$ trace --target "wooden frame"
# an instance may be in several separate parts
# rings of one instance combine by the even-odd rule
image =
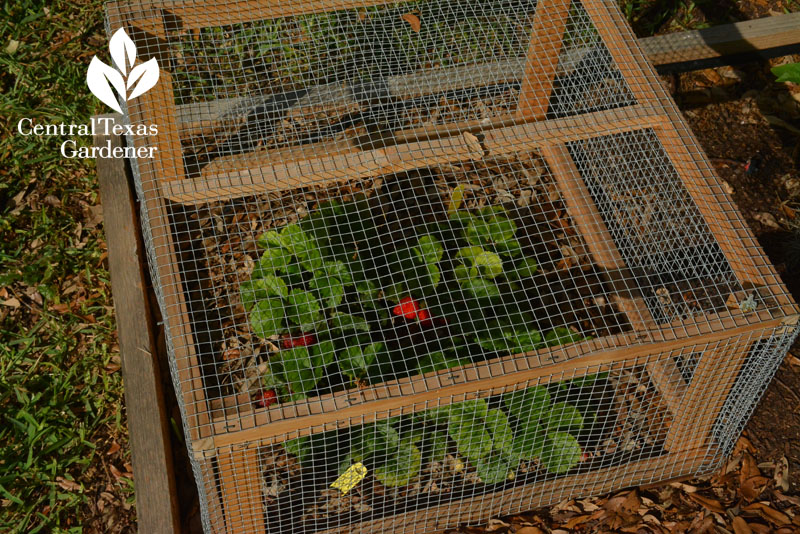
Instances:
[[[302,426],[301,432],[317,431],[422,409],[425,401],[459,395],[479,395],[481,391],[595,364],[606,370],[635,361],[643,363],[671,411],[700,406],[700,396],[708,392],[719,363],[730,356],[727,379],[737,376],[747,352],[724,344],[723,340],[781,326],[783,317],[763,310],[750,314],[734,312],[711,315],[705,324],[658,326],[630,282],[633,278],[594,206],[584,204],[590,197],[564,144],[596,136],[647,128],[655,131],[739,280],[769,290],[780,285],[776,273],[762,257],[743,257],[736,245],[744,239],[748,249],[756,241],[731,209],[713,209],[725,192],[708,188],[710,167],[703,157],[686,150],[687,130],[635,45],[618,13],[601,0],[583,0],[584,5],[638,103],[628,107],[563,119],[543,120],[547,110],[536,106],[523,106],[517,116],[500,118],[487,124],[456,124],[431,131],[405,133],[395,145],[362,151],[349,145],[333,146],[331,155],[311,158],[307,151],[267,156],[265,160],[242,159],[219,162],[223,170],[205,177],[201,185],[185,178],[180,133],[192,128],[174,104],[169,73],[163,71],[158,87],[130,104],[131,123],[159,123],[158,158],[139,162],[144,208],[151,219],[147,231],[153,250],[154,269],[164,289],[161,298],[181,383],[193,385],[181,391],[195,454],[216,456],[220,475],[219,494],[228,526],[255,531],[262,527],[258,507],[261,499],[250,472],[257,472],[259,462],[252,444],[275,441]],[[612,340],[595,340],[560,349],[498,359],[468,368],[451,369],[363,390],[329,395],[311,403],[297,403],[241,414],[238,399],[210,403],[205,399],[179,271],[170,260],[175,251],[167,201],[192,203],[265,191],[265,175],[282,188],[295,188],[306,180],[329,181],[366,177],[439,163],[480,158],[468,133],[482,132],[481,149],[495,155],[526,149],[540,150],[552,170],[573,219],[587,241],[587,247],[603,269],[621,310],[627,315],[635,331]],[[246,21],[256,7],[264,17],[330,10],[327,3],[309,3],[296,13],[262,0],[243,0],[226,5],[226,12],[204,13],[196,5],[172,2],[163,5],[144,4],[135,19],[117,4],[109,5],[109,18],[126,26],[143,49],[157,55],[166,27],[179,21],[188,29]],[[617,477],[631,484],[655,480],[678,465],[689,474],[702,467],[709,450],[708,435],[686,435],[677,418],[668,434],[666,456],[589,475],[603,491],[611,489],[601,482]],[[522,83],[523,95],[536,90],[549,94],[559,52],[532,40]],[[676,368],[671,356],[652,358],[687,345],[716,344],[725,350],[704,352],[692,383],[682,388],[675,379]],[[569,481],[560,479],[541,488],[523,488],[521,493],[497,497],[498,509],[509,511],[507,500],[535,494],[544,505]],[[714,402],[704,406],[699,418],[709,430],[730,389],[714,388]],[[770,291],[786,316],[798,311],[783,291]],[[427,511],[423,518],[433,517],[461,503]],[[565,21],[562,1],[549,16]],[[530,67],[546,53],[543,72]],[[251,476],[245,491],[237,475]],[[495,504],[495,498],[478,500],[476,505]],[[470,519],[481,513],[468,506]],[[359,528],[366,532],[375,525],[363,524]],[[676,334],[675,326],[684,326],[682,335]],[[555,25],[553,36],[564,32]]]

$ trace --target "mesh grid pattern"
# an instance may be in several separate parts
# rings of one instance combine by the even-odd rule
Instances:
[[[615,364],[612,371],[603,366],[579,367],[530,381],[407,407],[405,414],[376,413],[377,422],[340,421],[330,424],[331,430],[308,428],[272,438],[269,444],[250,443],[221,450],[204,466],[211,486],[221,461],[234,463],[239,481],[232,494],[210,501],[210,516],[227,514],[234,529],[274,532],[385,531],[403,526],[403,531],[440,531],[484,517],[486,512],[509,514],[635,484],[646,484],[677,476],[707,473],[717,468],[729,452],[777,366],[763,357],[771,351],[785,352],[797,335],[797,328],[782,328],[696,345]],[[721,358],[705,368],[695,380],[716,382],[699,397],[690,389],[692,382],[678,373],[667,376],[654,371],[690,354],[725,354],[733,351],[744,352],[744,367],[737,374],[735,365]],[[357,460],[368,469],[362,481],[345,494],[329,486]],[[714,411],[695,405],[699,401],[710,406],[726,404],[718,420]],[[679,395],[686,404],[680,406],[668,397]],[[724,399],[731,388],[742,393]],[[471,439],[473,431],[483,439]]]
[[[157,135],[128,135],[129,145],[156,148],[155,158],[132,161],[150,267],[164,322],[171,366],[208,532],[310,532],[341,528],[417,532],[582,495],[709,469],[727,453],[797,330],[777,325],[797,310],[747,229],[610,1],[539,0],[374,2],[368,0],[286,1],[165,0],[107,3],[107,31],[126,30],[141,62],[156,57],[162,74],[155,88],[125,103],[129,125],[157,125]],[[329,488],[341,471],[361,461],[369,472],[351,493]],[[403,511],[413,512],[414,523],[404,524]]]

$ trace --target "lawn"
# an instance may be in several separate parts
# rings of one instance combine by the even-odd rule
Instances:
[[[93,160],[63,159],[59,152],[60,137],[20,136],[15,129],[20,118],[30,118],[42,123],[87,123],[92,115],[108,111],[86,90],[85,71],[94,53],[108,61],[101,2],[92,0],[60,1],[33,0],[4,3],[0,17],[0,262],[0,478],[0,532],[127,532],[134,518],[134,498],[123,401],[123,392],[99,196]],[[718,17],[710,21],[698,8],[718,2],[622,0],[621,6],[640,34],[677,30],[755,15],[744,11],[707,9]],[[784,9],[793,2],[772,2]]]
[[[131,521],[132,483],[127,476],[129,460],[118,353],[99,198],[93,161],[61,158],[58,137],[21,136],[16,131],[17,122],[26,116],[42,123],[85,123],[95,113],[106,111],[85,87],[85,71],[94,52],[106,48],[100,1],[54,2],[39,1],[5,2],[0,17],[0,132],[0,317],[0,532],[81,532],[86,526],[109,520],[122,527]]]

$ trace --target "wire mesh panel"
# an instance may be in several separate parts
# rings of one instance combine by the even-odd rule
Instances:
[[[773,358],[764,359],[765,349],[785,351],[797,334],[797,328],[770,329],[604,365],[571,368],[524,382],[407,407],[402,413],[379,413],[372,423],[358,419],[334,422],[329,429],[305,428],[264,441],[221,448],[205,461],[206,484],[219,487],[220,494],[210,502],[210,514],[226,517],[234,532],[433,532],[484,519],[490,513],[512,513],[625,486],[650,483],[679,476],[710,472],[722,463],[777,366]],[[669,375],[657,372],[673,366],[678,359],[705,354],[743,353],[743,368],[735,358],[719,359],[688,380],[680,373]],[[722,405],[729,389],[748,383],[745,405],[729,401],[721,412],[696,408],[697,392],[703,392],[703,402]],[[222,468],[230,463],[235,474],[227,483]]]
[[[394,526],[406,532],[451,526],[463,501],[468,519],[711,467],[728,449],[795,332],[783,325],[798,312],[610,2],[594,0],[417,1],[413,2],[201,0],[194,2],[116,2],[107,4],[108,33],[125,41],[123,56],[158,61],[162,74],[153,89],[126,102],[130,145],[155,151],[133,163],[149,260],[164,321],[171,368],[210,532],[297,532],[376,527],[374,521],[413,510],[418,523]]]

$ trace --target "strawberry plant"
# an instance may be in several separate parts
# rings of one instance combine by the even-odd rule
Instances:
[[[380,483],[389,487],[405,486],[422,476],[422,466],[432,462],[442,462],[448,454],[459,459],[486,484],[496,484],[513,479],[521,461],[535,462],[550,474],[561,475],[571,470],[585,457],[581,443],[596,417],[595,408],[586,403],[577,404],[563,399],[567,391],[571,399],[588,399],[598,379],[603,379],[606,375],[592,375],[576,380],[545,386],[533,386],[488,399],[469,400],[417,413],[359,426],[339,433],[331,432],[291,440],[285,443],[286,449],[308,467],[327,465],[340,475],[356,462],[362,462]]]
[[[276,348],[269,356],[268,372],[263,377],[262,389],[275,391],[280,401],[295,400],[324,392],[472,363],[498,354],[521,353],[584,339],[580,334],[556,325],[541,333],[529,295],[535,294],[536,259],[517,241],[517,226],[502,207],[485,208],[474,213],[454,209],[445,220],[421,222],[418,227],[404,228],[403,239],[391,239],[380,211],[364,197],[348,203],[328,202],[300,221],[262,234],[257,241],[262,253],[249,279],[240,285],[240,295],[254,333]]]

